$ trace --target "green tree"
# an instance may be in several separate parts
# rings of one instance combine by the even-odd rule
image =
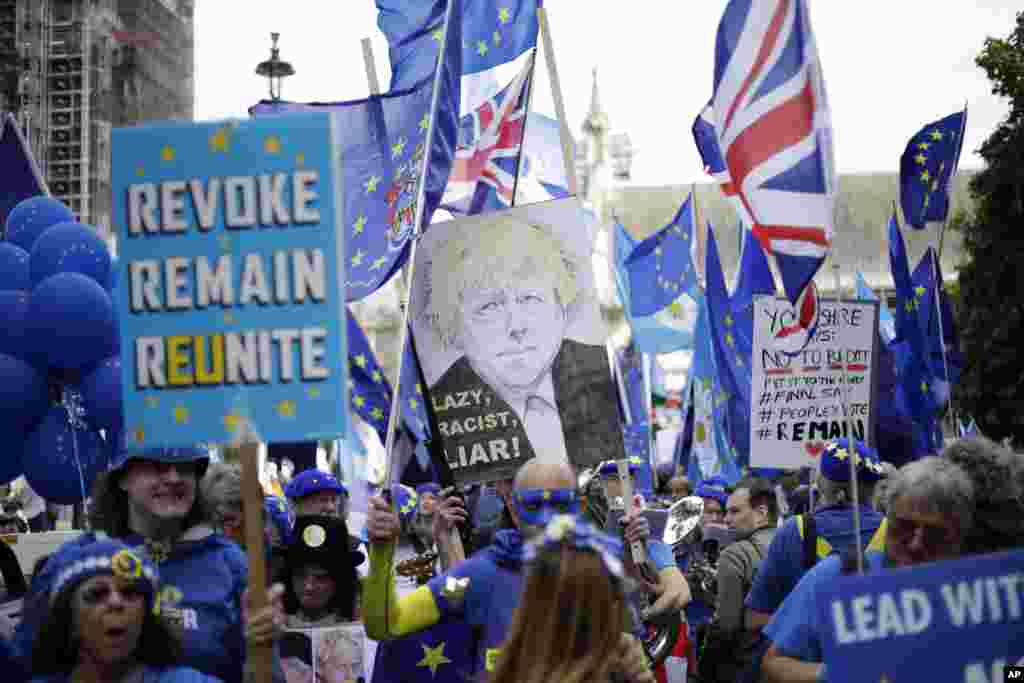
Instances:
[[[974,208],[972,219],[962,229],[966,262],[960,267],[958,313],[963,351],[966,355],[966,368],[956,391],[959,410],[975,417],[982,431],[990,437],[1000,439],[1011,437],[1018,443],[1024,443],[1024,354],[1019,353],[1024,336],[1024,162],[1024,11],[1017,15],[1013,32],[1005,39],[988,38],[975,61],[992,82],[992,93],[1008,99],[1009,113],[978,150],[987,165],[969,182]]]

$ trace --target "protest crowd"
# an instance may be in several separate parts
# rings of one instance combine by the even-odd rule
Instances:
[[[0,417],[11,451],[0,456],[0,682],[7,683],[811,683],[1024,680],[1024,452],[1010,439],[992,440],[956,417],[954,390],[967,365],[934,248],[911,274],[902,230],[946,221],[968,110],[928,124],[911,138],[901,163],[910,168],[888,228],[896,311],[859,283],[855,301],[819,296],[815,276],[830,253],[835,181],[824,84],[805,1],[729,0],[717,35],[715,91],[692,128],[701,157],[740,217],[742,252],[730,294],[712,229],[704,229],[695,189],[669,224],[639,242],[617,221],[611,267],[631,337],[621,349],[608,341],[596,297],[588,235],[596,216],[579,198],[572,155],[554,119],[547,151],[565,164],[555,178],[505,164],[529,156],[523,125],[548,14],[536,0],[510,0],[506,6],[446,0],[427,15],[404,2],[377,3],[393,61],[390,92],[332,105],[263,100],[245,121],[136,126],[113,131],[112,157],[118,256],[46,189],[15,118],[0,112]],[[398,366],[389,378],[351,307],[396,277],[404,278]],[[671,401],[657,384],[657,354],[692,349],[686,388]],[[674,414],[670,459],[658,448],[663,414]],[[495,32],[491,49],[469,40],[482,25]],[[755,80],[761,100],[742,94]]]

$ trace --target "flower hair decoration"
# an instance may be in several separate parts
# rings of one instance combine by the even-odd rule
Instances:
[[[567,546],[580,550],[586,550],[596,553],[609,573],[619,582],[624,581],[625,577],[623,562],[623,545],[619,540],[607,534],[590,524],[572,515],[556,515],[547,524],[542,534],[527,544],[524,550],[524,560],[528,562],[534,561],[543,552]]]

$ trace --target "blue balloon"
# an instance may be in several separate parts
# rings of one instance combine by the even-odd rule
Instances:
[[[0,246],[0,290],[25,290],[30,289],[29,280],[29,253],[22,248],[4,241]]]
[[[104,360],[83,377],[80,388],[87,415],[93,425],[107,431],[121,432],[123,422],[121,382],[121,358],[117,356]]]
[[[0,433],[9,433],[13,431],[28,431],[44,415],[49,406],[49,393],[46,377],[24,361],[7,354],[0,353]]]
[[[23,474],[22,455],[24,444],[24,434],[20,432],[8,432],[3,436],[5,447],[0,456],[0,485],[9,483]]]
[[[35,196],[21,202],[12,209],[6,220],[5,233],[6,240],[20,247],[26,251],[31,252],[34,242],[46,229],[58,223],[74,221],[75,217],[68,207],[58,200],[45,196]]]
[[[58,273],[47,278],[32,290],[25,319],[25,339],[27,347],[43,356],[50,367],[74,370],[117,354],[119,345],[118,334],[111,300],[108,294],[95,280],[78,273]]]
[[[75,222],[69,222],[51,226],[38,237],[32,249],[29,263],[31,283],[34,287],[51,275],[61,272],[76,272],[88,276],[105,288],[109,282],[110,272],[110,255],[106,245],[93,228]]]
[[[0,343],[0,353],[5,353],[25,359],[26,349],[24,338],[24,320],[28,305],[29,295],[28,291],[11,291],[0,291]]]
[[[86,426],[72,427],[65,406],[57,406],[52,408],[26,440],[22,455],[22,464],[26,478],[32,489],[49,502],[66,505],[75,504],[83,500],[83,489],[88,496],[96,476],[105,469],[109,460],[109,449],[98,433]]]

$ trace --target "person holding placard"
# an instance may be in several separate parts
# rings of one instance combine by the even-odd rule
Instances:
[[[884,517],[870,506],[874,484],[881,479],[884,471],[875,451],[861,442],[838,439],[827,443],[820,457],[820,469],[816,483],[815,508],[811,513],[796,516],[785,523],[775,536],[761,565],[746,602],[748,624],[756,629],[766,624],[804,574],[820,560],[834,554],[842,555],[854,547],[881,550],[885,540]],[[853,506],[850,479],[850,461],[852,457],[856,466],[860,505],[856,510]],[[860,515],[861,537],[856,539],[854,529],[854,514]]]
[[[185,448],[157,448],[140,451],[122,450],[113,461],[111,470],[98,476],[93,488],[92,531],[64,544],[33,578],[22,621],[16,633],[15,642],[19,656],[27,657],[47,610],[46,592],[65,556],[103,536],[119,539],[159,567],[163,583],[157,600],[162,614],[184,635],[184,663],[228,683],[242,683],[245,671],[247,644],[265,644],[274,640],[283,630],[284,614],[280,601],[283,587],[252,587],[256,590],[268,590],[268,608],[246,615],[245,600],[248,577],[247,558],[239,546],[213,530],[207,522],[206,505],[198,485],[209,464],[209,451],[203,447]]]
[[[865,572],[872,572],[893,567],[906,567],[959,557],[974,524],[975,491],[971,481],[960,467],[947,460],[931,456],[910,463],[896,472],[888,483],[886,505],[889,514],[884,549],[869,549],[864,555]],[[854,552],[861,552],[855,546],[845,557],[832,556],[821,562],[804,575],[764,629],[764,635],[772,642],[761,664],[764,682],[769,683],[811,683],[828,680],[828,671],[822,663],[823,632],[832,626],[822,622],[817,602],[820,591],[842,574],[857,570]]]

